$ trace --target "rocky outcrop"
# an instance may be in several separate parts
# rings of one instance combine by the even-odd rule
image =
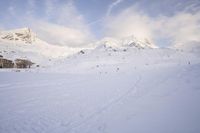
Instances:
[[[23,59],[17,59],[13,62],[14,61],[4,58],[2,57],[4,56],[0,56],[0,68],[30,68],[34,63],[29,60]]]
[[[1,57],[0,60],[0,68],[13,68],[14,66],[14,62],[11,60],[6,59]]]
[[[0,32],[0,38],[5,40],[14,41],[21,41],[27,43],[31,43],[35,41],[35,39],[36,35],[28,28],[21,28],[23,29],[18,29],[7,31]]]
[[[79,50],[79,54],[85,54],[85,53],[82,49],[80,52]]]
[[[30,68],[34,63],[28,60],[24,59],[16,59],[15,62],[15,67],[18,68]]]

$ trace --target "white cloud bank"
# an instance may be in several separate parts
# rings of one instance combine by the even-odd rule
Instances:
[[[183,12],[179,12],[174,15],[169,17],[165,16],[151,17],[141,12],[134,6],[124,10],[118,14],[113,16],[108,16],[105,21],[104,23],[105,27],[105,34],[108,36],[120,38],[133,35],[139,39],[143,39],[147,38],[155,43],[159,41],[160,39],[159,43],[167,43],[163,40],[171,40],[171,45],[179,43],[180,44],[184,44],[192,41],[196,41],[200,42],[200,12],[193,13]]]
[[[191,42],[200,42],[200,12],[198,12],[194,14],[184,12],[180,12],[171,17],[159,17],[155,23],[153,23],[157,26],[155,28],[157,32],[153,33],[156,34],[153,36],[157,36],[161,38],[168,37],[166,38],[171,38],[175,44],[185,44]]]
[[[37,36],[43,40],[51,44],[58,45],[73,47],[84,46],[88,45],[90,41],[94,39],[89,28],[81,14],[79,13],[74,5],[72,0],[67,1],[63,1],[63,3],[58,2],[58,0],[47,0],[43,1],[43,9],[40,9],[41,14],[38,14],[37,9],[38,11],[38,2],[35,0],[28,0],[27,3],[26,7],[28,8],[24,9],[24,13],[19,12],[18,7],[14,7],[13,2],[10,6],[8,11],[8,15],[12,21],[13,19],[19,22],[19,26],[15,28],[20,28],[21,26],[30,27],[35,33],[36,31]],[[20,16],[16,14],[21,14]]]
[[[158,45],[162,43],[163,46],[170,45],[178,44],[182,44],[190,42],[200,42],[200,12],[196,7],[194,12],[189,12],[186,10],[182,12],[178,12],[171,16],[163,16],[151,17],[146,14],[142,12],[135,6],[123,10],[118,14],[113,15],[112,13],[113,9],[120,5],[124,0],[116,0],[109,6],[107,11],[104,17],[97,21],[90,24],[86,24],[84,18],[78,11],[74,5],[73,0],[69,0],[68,2],[61,3],[56,0],[45,0],[44,5],[44,9],[45,15],[41,14],[41,16],[37,14],[38,4],[36,0],[28,0],[27,9],[24,14],[18,12],[17,7],[13,2],[8,9],[8,13],[7,17],[11,17],[12,18],[7,20],[15,20],[16,23],[21,22],[23,26],[28,26],[34,30],[38,35],[42,39],[50,43],[57,45],[64,45],[74,47],[88,45],[94,37],[92,34],[89,26],[99,21],[103,26],[105,32],[104,35],[112,37],[121,38],[134,35],[136,37],[140,39],[144,39],[146,38]],[[193,10],[194,5],[191,7]],[[20,16],[16,14],[21,14]]]
[[[57,4],[56,0],[49,1],[51,0],[46,0],[45,4],[46,6],[45,10],[46,14],[46,18],[43,20],[37,21],[33,23],[33,27],[34,29],[42,39],[50,43],[56,44],[59,45],[66,45],[72,47],[83,46],[88,44],[93,38],[93,37],[88,26],[86,25],[84,20],[82,16],[76,9],[72,1],[69,1],[63,4]],[[51,22],[53,19],[53,23]]]
[[[114,7],[115,7],[120,4],[120,3],[124,1],[125,0],[117,0],[115,1],[109,5],[106,15],[107,16],[109,16],[111,13]]]
[[[42,21],[37,21],[39,22],[35,23],[34,27],[33,27],[36,32],[40,38],[52,44],[65,46],[65,45],[70,47],[74,47],[88,45],[91,40],[90,33],[87,31],[82,31],[79,29],[71,28],[59,25],[46,22]]]

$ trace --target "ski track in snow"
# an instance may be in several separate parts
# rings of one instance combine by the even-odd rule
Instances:
[[[1,73],[2,76],[6,75],[8,79],[12,77],[18,77],[18,79],[12,79],[10,82],[5,79],[1,80],[0,89],[0,132],[14,133],[21,132],[19,133],[28,132],[32,133],[47,132],[90,132],[102,130],[106,131],[114,129],[106,124],[96,127],[90,126],[90,124],[98,123],[97,118],[105,122],[104,115],[108,114],[113,108],[120,107],[119,103],[123,102],[123,106],[127,105],[126,108],[130,108],[132,106],[126,101],[132,98],[132,102],[135,103],[139,100],[149,96],[153,91],[157,95],[161,95],[160,100],[166,97],[170,97],[182,90],[181,85],[177,84],[172,88],[174,81],[180,82],[181,83],[194,78],[189,75],[196,73],[196,79],[190,82],[189,86],[184,86],[187,88],[193,84],[197,87],[200,87],[196,81],[198,81],[200,76],[198,72],[198,64],[195,69],[188,67],[179,69],[178,67],[170,68],[175,70],[167,72],[169,68],[163,68],[154,70],[152,69],[145,70],[140,72],[136,71],[131,74],[122,76],[121,73],[110,75],[90,75],[77,78],[78,75],[61,75],[55,78],[51,78],[54,74],[47,75],[40,78],[39,74],[31,74],[23,73],[19,75],[16,73]],[[162,87],[169,88],[169,90],[162,90],[165,92],[159,92]],[[96,91],[92,88],[96,85]],[[26,76],[30,76],[27,81]],[[126,114],[122,114],[122,116],[126,117]],[[110,117],[109,121],[112,121],[112,117]],[[200,131],[197,127],[195,131]],[[156,79],[159,74],[161,76]],[[105,86],[101,84],[105,82]],[[200,92],[196,89],[196,93]],[[135,77],[132,80],[131,77]],[[122,88],[123,85],[126,88]],[[138,106],[134,107],[138,109]],[[139,106],[140,102],[138,102]],[[130,119],[134,122],[134,120]]]
[[[98,115],[99,115],[104,111],[108,109],[110,107],[118,102],[131,93],[133,93],[134,90],[136,93],[137,89],[137,85],[140,81],[141,79],[139,76],[139,78],[136,82],[133,87],[132,87],[125,93],[114,99],[110,99],[112,100],[110,102],[105,104],[103,107],[92,113],[85,119],[79,123],[71,127],[69,130],[72,130],[84,124],[90,120],[91,119]]]
[[[85,49],[79,48],[62,47],[50,44],[40,39],[29,29],[25,28],[1,33],[1,37],[10,34],[11,38],[15,38],[14,33],[22,33],[23,36],[30,35],[28,39],[32,43],[26,44],[22,38],[18,36],[19,41],[12,41],[7,37],[4,39],[0,39],[0,55],[7,59],[14,60],[17,58],[25,58],[29,59],[38,65],[38,68],[20,70],[16,69],[0,69],[0,133],[200,133],[200,71],[199,44],[197,43],[175,48],[167,49],[157,48],[152,44],[147,43],[145,40],[139,40],[133,36],[122,39],[105,38],[97,42],[90,48]]]
[[[48,64],[54,64],[50,67],[27,70],[23,70],[19,73],[7,70],[0,71],[0,133],[100,133],[106,132],[111,133],[196,133],[200,132],[200,108],[199,104],[200,100],[200,63],[199,56],[189,52],[184,52],[167,49],[147,49],[141,50],[130,48],[125,52],[121,49],[118,51],[111,48],[99,47],[83,55],[77,54],[66,59],[62,59]],[[8,44],[2,44],[1,48],[6,49]],[[9,52],[5,57],[12,57]],[[42,59],[40,64],[46,64]],[[27,45],[28,48],[23,50],[33,49]],[[11,50],[18,50],[14,46]],[[18,55],[13,52],[14,57]]]

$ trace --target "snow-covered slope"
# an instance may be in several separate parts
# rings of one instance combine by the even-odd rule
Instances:
[[[131,36],[124,38],[120,39],[112,38],[108,37],[104,38],[99,41],[97,41],[95,45],[98,47],[102,47],[113,48],[118,49],[129,48],[129,47],[141,49],[148,48],[157,48],[153,43],[149,43],[151,42],[147,40],[149,39],[141,40],[140,40],[133,36]]]
[[[35,63],[45,65],[49,65],[53,64],[51,62],[52,60],[56,60],[60,58],[64,58],[79,51],[81,49],[79,48],[70,48],[66,46],[58,46],[49,44],[46,42],[38,38],[35,33],[33,33],[30,29],[26,28],[24,28],[22,29],[12,30],[8,31],[4,31],[0,32],[0,55],[1,55],[5,56],[3,57],[9,59],[23,58],[28,59],[34,62]]]
[[[180,66],[188,64],[198,64],[200,60],[198,55],[189,52],[185,52],[180,50],[166,49],[142,49],[128,48],[130,49],[115,50],[111,49],[107,49],[105,50],[99,49],[83,51],[83,53],[76,54],[65,59],[62,59],[55,62],[55,66],[50,67],[49,69],[44,69],[40,71],[44,71],[48,72],[75,73],[96,73],[103,74],[119,72],[129,71],[133,69],[139,69],[145,67],[151,67],[170,66],[168,67],[175,65]]]
[[[119,70],[112,68],[100,67],[102,73],[91,73],[87,71],[82,72],[74,71],[73,74],[54,73],[50,74],[34,73],[18,73],[6,72],[0,73],[0,132],[5,133],[57,133],[102,133],[106,132],[111,133],[200,133],[200,127],[199,125],[200,121],[200,83],[200,64],[188,64],[184,62],[180,64],[169,65],[167,61],[161,65],[151,64],[134,66],[134,63],[130,64],[124,64],[128,69],[124,71],[123,67],[119,66]],[[62,69],[69,69],[68,66]],[[117,66],[120,64],[112,64]]]
[[[136,49],[136,51],[140,49],[149,49],[156,48],[156,46],[148,41],[147,39],[145,40],[139,40],[132,36],[125,38],[121,39],[109,38],[105,38],[99,41],[95,42],[90,45],[92,45],[90,49],[82,48],[73,48],[65,46],[52,45],[40,39],[31,29],[27,28],[21,28],[23,29],[19,29],[7,31],[1,31],[0,34],[0,55],[4,56],[4,58],[11,59],[13,60],[17,58],[23,58],[28,59],[37,64],[39,64],[43,66],[54,66],[55,62],[73,55],[80,54],[80,51],[88,51],[92,52],[94,57],[99,56],[98,54],[108,54],[109,51],[126,51],[129,49]],[[101,51],[101,53],[98,52]]]
[[[194,41],[192,42],[191,42],[184,44],[180,43],[182,44],[177,44],[172,47],[172,49],[182,50],[182,51],[194,53],[200,55],[200,42]]]
[[[9,38],[1,39],[0,46],[0,54],[7,58],[29,58],[35,62],[40,62],[50,67],[19,70],[25,73],[14,73],[15,69],[4,70],[0,69],[0,133],[79,133],[179,133],[200,133],[200,103],[200,57],[198,49],[194,52],[180,49],[167,49],[155,48],[152,44],[147,41],[142,43],[140,41],[132,39],[117,39],[109,38],[99,41],[94,49],[70,49],[67,47],[54,46],[43,41],[36,36],[30,44],[20,38],[14,41]]]

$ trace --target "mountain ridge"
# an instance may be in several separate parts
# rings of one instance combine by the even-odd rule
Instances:
[[[2,40],[13,41],[15,44],[16,40],[18,43],[19,41],[24,42],[30,44],[36,41],[36,34],[33,32],[32,31],[30,28],[21,28],[19,29],[9,30],[5,31],[1,31],[0,34],[0,39]]]

